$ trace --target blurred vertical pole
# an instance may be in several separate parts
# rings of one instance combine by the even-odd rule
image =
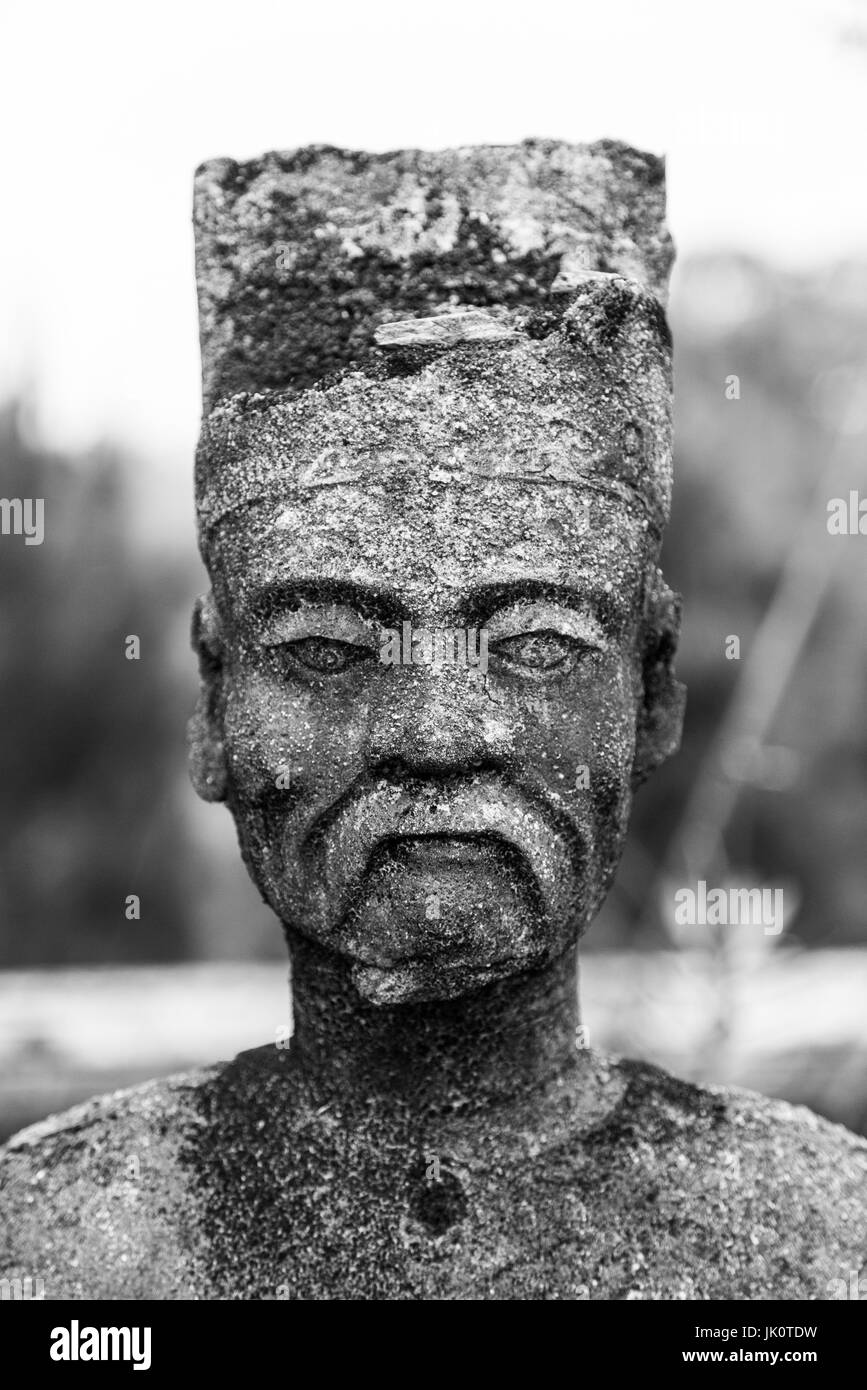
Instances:
[[[764,741],[846,548],[840,543],[827,556],[817,537],[821,514],[827,516],[827,500],[849,491],[853,479],[863,467],[863,444],[867,422],[867,390],[853,387],[842,421],[837,430],[829,463],[810,497],[800,525],[783,562],[776,591],[757,630],[736,689],[702,763],[672,840],[661,875],[648,901],[657,904],[659,889],[685,873],[688,883],[706,877],[725,863],[724,836],[742,789],[762,755]]]
[[[686,886],[729,876],[725,836],[743,787],[761,765],[766,737],[845,551],[841,543],[827,555],[821,537],[831,543],[826,527],[818,532],[830,498],[847,494],[853,480],[863,469],[863,445],[867,423],[867,389],[853,382],[842,420],[836,430],[828,464],[810,497],[782,565],[775,593],[758,627],[738,683],[700,767],[661,870],[647,901],[647,914],[657,914],[678,946],[684,944],[674,934],[672,917],[659,903],[675,882]],[[745,969],[755,966],[755,958],[741,937],[717,926],[708,937],[709,961],[714,987],[715,1013],[708,1023],[705,1045],[690,1068],[697,1079],[724,1079],[731,1063],[738,1008],[738,985]],[[781,939],[761,937],[764,944]]]

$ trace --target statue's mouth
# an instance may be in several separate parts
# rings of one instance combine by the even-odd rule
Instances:
[[[498,898],[501,893],[518,896],[538,915],[544,911],[542,895],[530,861],[518,844],[496,831],[444,831],[385,835],[374,844],[357,887],[357,901],[363,901],[372,893],[392,892],[396,900],[425,902],[433,894],[465,905],[472,899],[478,899],[477,908]]]
[[[442,832],[385,835],[374,844],[343,924],[342,944],[359,961],[385,969],[414,960],[436,959],[443,967],[450,961],[471,961],[480,953],[493,959],[509,949],[509,933],[502,924],[519,913],[525,931],[544,914],[543,898],[530,863],[519,847],[497,832]]]
[[[494,775],[434,780],[360,782],[316,820],[302,840],[300,855],[287,848],[286,863],[295,864],[309,895],[304,914],[327,922],[346,940],[370,942],[370,932],[361,930],[360,917],[366,916],[371,933],[377,920],[377,935],[395,937],[401,920],[409,926],[423,914],[412,938],[438,941],[465,939],[470,931],[490,933],[520,912],[522,920],[555,924],[572,919],[574,887],[583,880],[585,851],[591,839],[549,805]],[[400,951],[413,948],[408,940],[400,943]]]
[[[472,869],[491,861],[492,857],[524,860],[518,849],[501,835],[484,833],[458,833],[438,832],[425,834],[387,836],[375,846],[368,866],[373,869],[385,859],[409,869],[415,868],[433,873],[453,869]]]

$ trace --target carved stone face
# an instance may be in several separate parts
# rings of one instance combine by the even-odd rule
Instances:
[[[597,491],[497,478],[447,489],[404,477],[391,465],[373,493],[345,483],[240,509],[218,524],[209,554],[215,599],[200,606],[196,629],[204,682],[194,742],[195,775],[202,794],[228,799],[248,869],[267,902],[284,922],[349,959],[358,992],[377,1004],[449,998],[550,961],[578,938],[605,896],[621,852],[634,783],[674,745],[680,722],[672,685],[655,677],[666,666],[676,624],[669,602],[654,608],[655,549],[640,511]],[[416,644],[417,664],[388,664],[380,658],[389,632],[407,633],[404,624],[433,633],[474,628],[487,636],[487,663],[431,662],[426,644]]]
[[[620,855],[634,785],[678,744],[683,695],[670,672],[679,613],[655,566],[671,493],[671,349],[663,305],[672,249],[665,225],[662,161],[607,141],[589,147],[531,141],[519,146],[371,156],[316,147],[250,162],[212,161],[197,173],[195,212],[204,408],[196,468],[197,519],[213,589],[194,620],[203,684],[192,728],[193,776],[200,795],[229,803],[250,874],[285,925],[345,957],[361,995],[379,1004],[451,998],[562,956],[599,909]],[[469,630],[471,662],[430,661],[431,649]],[[415,643],[419,662],[397,660],[405,630],[438,638]]]

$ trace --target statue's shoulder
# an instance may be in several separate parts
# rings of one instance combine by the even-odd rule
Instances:
[[[680,1138],[685,1159],[696,1162],[721,1158],[724,1166],[750,1174],[764,1192],[777,1190],[781,1174],[818,1192],[825,1190],[832,1169],[836,1189],[851,1188],[867,1209],[867,1139],[803,1107],[737,1087],[701,1085],[678,1078],[653,1065],[617,1058],[612,1065],[625,1084],[617,1121],[621,1126],[640,1116],[645,1136],[655,1143],[677,1147]]]
[[[93,1099],[21,1131],[0,1148],[0,1280],[38,1280],[46,1298],[208,1298],[215,1284],[209,1249],[227,1244],[226,1215],[217,1198],[226,1188],[231,1209],[243,1204],[243,1186],[277,1167],[292,1182],[297,1137],[317,1113],[303,1094],[292,1054],[272,1044],[239,1054],[231,1061],[179,1073]]]
[[[24,1129],[0,1148],[0,1279],[41,1281],[28,1287],[42,1290],[45,1298],[80,1297],[186,1297],[195,1242],[189,1230],[189,1174],[182,1155],[191,1137],[206,1123],[207,1096],[228,1065],[218,1063],[101,1096]]]
[[[835,1298],[835,1283],[862,1269],[867,1257],[867,1140],[801,1107],[736,1088],[694,1085],[643,1063],[610,1058],[605,1064],[621,1085],[618,1103],[580,1138],[580,1152],[606,1183],[606,1202],[632,1231],[631,1248],[645,1249],[654,1272],[635,1296],[701,1298]]]

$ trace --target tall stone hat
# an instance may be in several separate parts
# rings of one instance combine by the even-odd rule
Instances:
[[[558,484],[636,511],[658,533],[669,512],[671,355],[664,306],[673,250],[664,222],[663,161],[609,140],[583,146],[534,139],[515,146],[372,155],[316,146],[245,162],[214,160],[198,169],[195,188],[195,224],[204,410],[196,473],[196,497],[203,552],[216,525],[235,509],[337,485],[375,487],[390,459],[445,487],[473,487],[482,477]]]

